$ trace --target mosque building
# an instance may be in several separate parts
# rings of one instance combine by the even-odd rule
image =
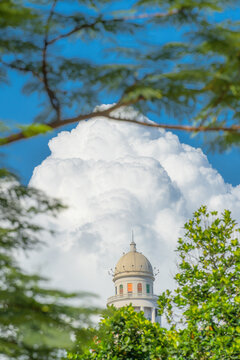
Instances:
[[[108,298],[107,305],[113,305],[117,308],[132,304],[136,312],[143,311],[146,318],[151,321],[160,323],[161,319],[157,312],[157,302],[158,296],[154,294],[153,283],[155,279],[152,266],[148,259],[142,254],[136,250],[136,245],[133,239],[130,245],[130,251],[123,255],[118,262],[113,273],[113,281],[115,285],[115,295]]]

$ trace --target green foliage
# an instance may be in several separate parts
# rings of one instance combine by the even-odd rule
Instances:
[[[140,360],[159,359],[159,355],[160,353],[163,359],[168,358],[169,350],[175,341],[173,334],[163,329],[156,323],[152,323],[144,317],[143,312],[136,313],[131,305],[117,310],[113,307],[108,308],[108,312],[103,318],[100,323],[97,335],[95,335],[93,341],[90,346],[90,350],[85,351],[84,355],[79,355],[73,352],[68,354],[68,359],[73,360],[88,360],[101,359],[118,360],[122,359],[127,360]]]
[[[5,28],[10,26],[18,27],[18,26],[22,28],[27,26],[27,22],[35,18],[34,13],[33,13],[31,8],[30,8],[26,5],[24,6],[22,1],[6,0],[1,0],[0,7],[0,28]]]
[[[45,124],[40,124],[34,123],[36,124],[33,124],[25,126],[20,126],[21,129],[25,137],[31,137],[38,134],[43,134],[52,130],[53,129],[49,126]]]
[[[177,285],[173,294],[168,290],[160,295],[158,302],[160,315],[165,314],[169,325],[168,329],[160,327],[157,323],[153,324],[145,318],[143,312],[136,313],[131,305],[118,309],[110,307],[101,321],[89,349],[82,354],[75,352],[68,352],[68,360],[121,359],[128,360],[144,359],[165,360],[239,360],[240,348],[240,246],[239,236],[240,230],[235,222],[231,217],[230,211],[225,210],[219,218],[217,211],[208,212],[206,207],[202,206],[185,225],[186,234],[178,240],[178,246],[176,251],[180,259],[179,264],[179,271],[175,277]]]
[[[3,0],[0,5],[0,81],[9,81],[9,70],[16,70],[27,76],[23,89],[26,94],[40,93],[43,101],[40,105],[41,110],[34,121],[53,127],[61,126],[64,120],[77,121],[78,117],[92,111],[95,106],[108,101],[110,95],[118,103],[137,104],[139,110],[147,114],[149,110],[156,113],[159,118],[168,116],[168,124],[174,116],[179,121],[183,119],[193,126],[209,128],[227,128],[240,125],[240,110],[239,43],[240,23],[228,17],[229,9],[240,11],[238,2],[231,0],[169,0],[165,1],[147,0],[134,1],[126,10],[124,6],[116,11],[112,11],[114,3],[102,0],[78,2],[62,0],[54,1],[23,1]],[[239,129],[232,131],[217,131],[205,137],[210,149],[223,151],[233,146],[240,146],[240,134]],[[75,52],[74,48],[84,49],[87,42],[90,49],[95,40],[99,44],[99,55],[88,59],[84,51]],[[165,41],[165,34],[174,28],[174,32],[170,41]],[[28,128],[26,138],[31,131],[31,136],[43,132]],[[148,36],[150,27],[152,33],[156,34],[155,42]],[[2,145],[8,142],[6,137],[1,140]]]
[[[65,349],[73,349],[75,344],[71,338],[77,339],[79,352],[90,336],[85,326],[91,324],[90,317],[96,313],[96,309],[78,305],[90,294],[73,293],[52,289],[48,286],[44,287],[45,279],[35,274],[30,274],[20,268],[16,260],[21,253],[38,247],[46,231],[39,223],[39,216],[44,213],[54,217],[64,206],[57,200],[48,198],[40,191],[20,185],[16,177],[1,168],[0,173],[0,283],[1,287],[0,296],[0,356],[4,355],[10,359],[29,359],[47,360],[56,359],[63,355]]]
[[[192,220],[185,224],[185,237],[179,239],[177,251],[180,258],[179,271],[175,277],[177,287],[173,294],[169,292],[163,293],[159,300],[160,311],[165,313],[172,328],[178,328],[178,346],[176,352],[176,359],[200,359],[217,360],[222,359],[235,360],[239,359],[240,348],[240,247],[239,234],[240,230],[237,226],[236,222],[232,219],[229,211],[225,210],[221,217],[217,217],[217,212],[208,212],[206,207],[201,207],[194,215]]]

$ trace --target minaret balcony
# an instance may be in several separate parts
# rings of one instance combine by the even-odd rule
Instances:
[[[129,293],[127,294],[117,295],[109,297],[107,300],[107,304],[114,304],[112,303],[117,302],[120,300],[128,300],[135,299],[133,300],[144,299],[149,300],[157,302],[158,298],[158,296],[157,295],[144,293],[140,294]]]

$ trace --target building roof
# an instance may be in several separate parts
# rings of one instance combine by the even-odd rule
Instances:
[[[144,276],[154,278],[152,265],[151,264],[147,258],[142,254],[136,251],[136,245],[133,239],[130,245],[130,251],[122,256],[119,260],[115,268],[114,275],[114,280],[126,276],[139,276],[137,275]]]

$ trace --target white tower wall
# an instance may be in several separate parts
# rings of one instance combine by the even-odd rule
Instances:
[[[135,311],[143,311],[146,318],[154,322],[161,322],[161,318],[157,314],[157,301],[158,297],[154,294],[154,289],[153,285],[154,281],[154,277],[152,267],[150,263],[144,255],[136,251],[136,244],[132,241],[129,252],[121,257],[115,269],[113,280],[115,287],[115,295],[107,299],[107,305],[113,305],[118,308],[131,304],[134,307]]]

